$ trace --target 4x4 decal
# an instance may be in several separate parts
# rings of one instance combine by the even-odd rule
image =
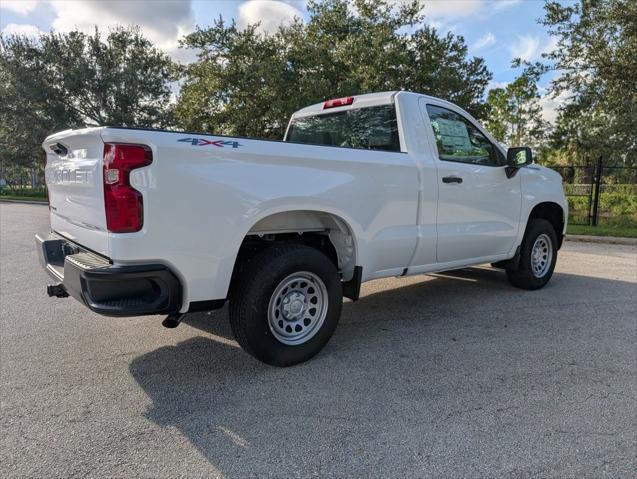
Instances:
[[[233,148],[237,148],[242,146],[238,141],[228,140],[208,140],[201,138],[183,138],[176,141],[181,142],[185,142],[190,143],[194,146],[205,146],[210,145],[218,147],[223,147],[230,146]]]

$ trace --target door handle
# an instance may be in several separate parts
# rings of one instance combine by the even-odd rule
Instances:
[[[448,176],[442,178],[443,183],[455,183],[459,184],[463,182],[463,179],[459,177],[455,176]]]

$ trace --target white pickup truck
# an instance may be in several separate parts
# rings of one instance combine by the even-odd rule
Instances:
[[[42,264],[57,282],[48,286],[49,296],[73,296],[95,312],[113,316],[167,314],[164,325],[175,327],[185,313],[219,308],[229,301],[229,316],[234,335],[243,349],[266,363],[285,367],[307,360],[320,351],[336,329],[344,296],[356,301],[362,282],[384,277],[416,275],[487,263],[504,269],[511,284],[528,290],[543,287],[551,278],[566,226],[567,210],[560,174],[533,163],[530,149],[523,147],[504,150],[472,116],[453,104],[433,97],[403,91],[378,93],[329,100],[297,111],[291,119],[283,142],[196,133],[110,127],[63,131],[48,137],[42,145],[47,154],[46,175],[50,206],[51,233],[35,235]]]

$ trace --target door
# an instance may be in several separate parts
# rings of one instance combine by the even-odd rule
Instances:
[[[505,170],[505,158],[502,153],[475,124],[459,111],[427,102],[422,102],[423,112],[430,121],[426,123],[434,141],[430,142],[434,148],[439,186],[437,213],[437,263],[458,262],[507,254],[512,250],[517,237],[521,205],[520,174],[508,179]]]

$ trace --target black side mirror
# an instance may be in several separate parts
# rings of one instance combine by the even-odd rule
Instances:
[[[519,168],[533,163],[533,158],[531,149],[528,147],[513,147],[508,149],[507,154],[507,166],[505,169],[508,178],[512,178],[517,172]]]

